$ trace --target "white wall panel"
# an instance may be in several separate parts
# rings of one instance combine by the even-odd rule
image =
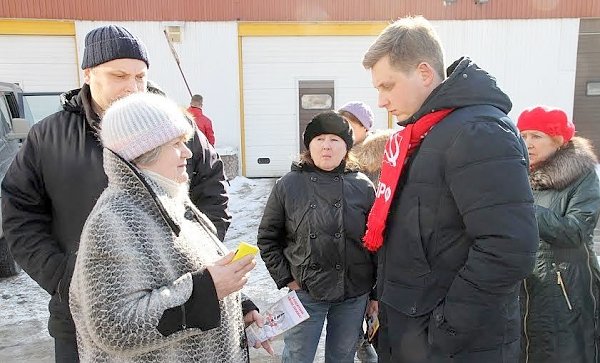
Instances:
[[[509,115],[515,121],[524,108],[539,104],[546,104],[563,108],[571,118],[573,108],[576,64],[579,24],[579,19],[537,19],[533,20],[503,20],[445,21],[433,22],[444,45],[447,65],[464,54],[468,55],[480,66],[496,78],[499,86],[509,95],[513,103],[513,108]]]
[[[189,95],[176,63],[171,53],[163,32],[166,26],[178,25],[182,27],[182,42],[175,44],[185,75],[193,93],[203,94],[204,100],[204,112],[213,122],[217,147],[232,147],[239,148],[240,140],[240,131],[237,26],[236,22],[113,22],[113,24],[124,26],[145,43],[148,49],[150,62],[149,77],[164,89],[170,97],[183,106],[189,105]],[[77,42],[80,60],[83,55],[84,39],[88,31],[96,27],[108,24],[107,22],[76,21]]]
[[[387,112],[377,108],[377,94],[371,85],[370,73],[361,66],[362,54],[374,37],[354,36],[320,36],[318,37],[248,37],[243,39],[244,106],[246,134],[246,163],[248,176],[280,176],[289,170],[291,162],[297,159],[299,147],[298,112],[298,80],[333,80],[335,89],[334,107],[338,108],[348,101],[359,100],[366,102],[372,107],[376,115],[376,128],[387,128]],[[258,164],[257,159],[261,157],[270,158],[271,164]],[[279,124],[273,131],[274,122]]]
[[[362,55],[376,37],[371,36],[272,37],[244,37],[243,45],[244,109],[245,113],[247,176],[269,176],[280,175],[289,170],[289,163],[297,157],[299,132],[298,127],[297,84],[298,80],[333,80],[335,84],[335,106],[339,107],[349,100],[362,100],[370,105],[376,113],[376,128],[387,127],[387,113],[377,107],[377,95],[371,84],[370,73],[361,67]],[[464,55],[468,55],[480,66],[496,78],[500,87],[509,95],[513,103],[513,109],[509,115],[515,120],[524,108],[538,104],[547,104],[564,108],[568,114],[572,115],[579,19],[537,19],[524,20],[433,21],[434,26],[437,30],[444,45],[447,65]],[[271,157],[271,164],[262,166],[255,162],[258,157]],[[274,128],[274,122],[279,122],[285,126]]]
[[[75,40],[73,36],[45,36],[23,35],[0,35],[0,81],[5,82],[18,83],[25,91],[36,92],[63,92],[78,87],[77,62]]]

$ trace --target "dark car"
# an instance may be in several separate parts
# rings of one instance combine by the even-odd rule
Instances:
[[[12,161],[18,152],[20,144],[27,134],[32,124],[53,113],[60,109],[60,93],[52,92],[24,93],[19,86],[11,83],[0,82],[0,182],[2,181]],[[20,270],[11,255],[0,226],[0,277],[7,277],[17,274]]]

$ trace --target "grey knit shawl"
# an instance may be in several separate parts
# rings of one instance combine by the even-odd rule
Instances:
[[[70,305],[77,332],[79,354],[82,362],[248,362],[243,326],[240,294],[232,294],[220,301],[221,323],[219,327],[206,331],[188,328],[165,337],[156,328],[163,313],[167,309],[184,304],[192,293],[192,281],[190,272],[205,268],[206,264],[218,259],[225,248],[214,234],[214,226],[195,208],[187,197],[183,200],[173,200],[159,185],[148,179],[148,183],[157,196],[158,201],[152,197],[147,188],[129,166],[110,151],[104,150],[104,168],[109,180],[108,187],[102,194],[87,220],[82,233],[78,255],[70,291]],[[181,227],[181,232],[176,236],[159,211],[160,202],[171,219]],[[186,208],[194,211],[201,219],[201,223],[183,218]]]

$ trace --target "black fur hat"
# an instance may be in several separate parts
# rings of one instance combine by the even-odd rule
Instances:
[[[308,124],[304,132],[303,137],[304,145],[308,148],[311,141],[316,136],[324,134],[333,134],[339,136],[346,144],[348,150],[352,149],[353,141],[353,134],[352,129],[348,122],[344,118],[334,111],[326,111],[316,115]]]

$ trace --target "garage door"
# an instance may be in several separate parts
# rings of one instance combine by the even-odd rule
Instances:
[[[24,91],[33,92],[60,92],[78,87],[78,69],[74,36],[28,35],[0,35],[0,82],[18,83]]]
[[[338,108],[347,101],[358,100],[368,103],[375,112],[377,129],[387,127],[387,113],[377,108],[377,94],[371,84],[370,75],[361,65],[362,56],[374,38],[370,36],[283,36],[252,37],[242,37],[243,88],[246,177],[270,177],[281,176],[290,170],[291,162],[297,159],[301,136],[299,113],[299,85],[306,81],[315,82],[331,82],[335,86],[333,107]]]

